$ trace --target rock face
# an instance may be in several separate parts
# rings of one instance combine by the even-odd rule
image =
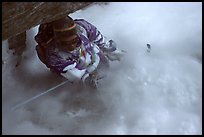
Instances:
[[[85,7],[93,3],[94,2],[3,2],[2,5],[2,40],[4,40],[21,33],[35,26],[43,23],[50,22],[56,20],[76,11]]]
[[[22,55],[26,47],[26,31],[24,31],[24,32],[9,38],[8,41],[8,45],[10,50],[13,50],[13,55],[16,55],[17,57],[17,62],[15,66],[17,66],[15,67],[19,66],[22,59]]]

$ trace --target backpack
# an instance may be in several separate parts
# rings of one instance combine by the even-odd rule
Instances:
[[[35,39],[38,44],[36,47],[37,54],[39,58],[43,63],[47,65],[46,53],[46,49],[49,45],[49,44],[52,40],[54,36],[53,29],[51,23],[46,23],[41,25],[40,25],[38,34],[35,37]]]

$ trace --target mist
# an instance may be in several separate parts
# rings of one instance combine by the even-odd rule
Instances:
[[[50,72],[48,68],[43,64],[39,60],[35,49],[36,43],[33,37],[37,34],[39,25],[27,31],[27,47],[24,53],[21,64],[16,69],[15,64],[17,59],[8,48],[8,40],[2,41],[2,60],[5,62],[2,65],[2,134],[6,135],[11,134],[23,134],[52,135],[57,134],[61,135],[74,134],[117,134],[121,135],[126,134],[177,134],[181,135],[192,134],[202,134],[202,3],[196,2],[191,3],[187,2],[178,3],[166,2],[143,3],[137,2],[115,2],[106,4],[96,4],[75,12],[69,15],[75,19],[83,18],[96,26],[103,35],[115,41],[119,49],[123,49],[127,52],[120,62],[111,62],[107,77],[101,81],[98,90],[92,90],[76,85],[68,83],[14,111],[10,111],[12,107],[26,100],[51,88],[64,81],[65,79],[57,75]],[[147,52],[147,44],[151,44],[151,51]]]

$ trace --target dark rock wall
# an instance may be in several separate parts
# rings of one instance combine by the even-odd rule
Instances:
[[[33,27],[42,23],[50,22],[65,16],[76,11],[85,7],[93,3],[94,2],[2,2],[2,40],[4,40],[21,33]]]

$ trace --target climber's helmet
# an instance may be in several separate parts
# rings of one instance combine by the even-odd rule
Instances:
[[[71,17],[67,16],[64,18],[62,18],[53,22],[52,22],[54,33],[55,38],[58,44],[57,43],[58,48],[65,50],[72,51],[76,48],[80,41],[78,36],[77,33],[76,25],[74,21]]]

